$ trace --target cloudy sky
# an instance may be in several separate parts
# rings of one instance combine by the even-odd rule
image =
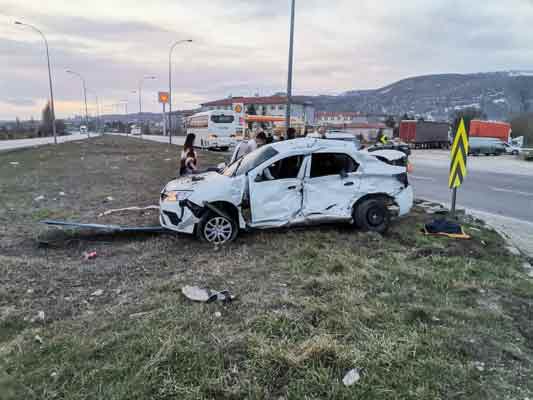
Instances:
[[[194,108],[201,102],[231,95],[269,94],[286,89],[289,0],[152,0],[148,1],[122,0],[0,0],[0,119],[39,117],[40,111],[48,96],[48,85],[43,43],[31,29],[12,24],[15,19],[37,26],[46,33],[50,43],[57,114],[61,118],[81,112],[81,84],[75,77],[64,72],[69,67],[85,76],[89,92],[90,112],[94,112],[95,94],[110,113],[112,104],[128,98],[130,112],[139,110],[136,95],[131,93],[144,75],[155,75],[158,79],[144,83],[143,111],[160,111],[155,92],[168,88],[168,48],[174,40],[191,38],[194,42],[177,48],[174,54],[174,108]],[[377,88],[406,77],[435,73],[533,69],[533,0],[328,0],[297,0],[297,12],[294,92],[298,94],[334,94],[353,89]]]

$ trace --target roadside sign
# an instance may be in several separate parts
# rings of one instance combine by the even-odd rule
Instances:
[[[469,142],[463,118],[461,120],[452,145],[451,154],[451,164],[449,178],[449,185],[450,189],[456,189],[461,186],[467,174],[467,160],[469,148]]]
[[[388,136],[387,136],[384,134],[383,133],[379,140],[381,143],[385,145],[388,144],[389,140]]]
[[[158,99],[159,103],[166,104],[168,104],[169,100],[169,93],[167,92],[158,92]]]

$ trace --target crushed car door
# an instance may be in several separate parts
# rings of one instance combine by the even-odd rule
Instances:
[[[358,172],[359,166],[355,160],[347,154],[343,153],[315,153],[311,155],[311,161],[307,168],[308,170],[304,182],[304,202],[303,213],[306,219],[334,218],[345,219],[351,218],[351,208],[354,201],[359,197],[360,179]]]
[[[264,168],[260,167],[249,174],[249,188],[251,212],[252,225],[260,225],[264,224],[276,226],[280,226],[289,223],[294,217],[300,213],[302,206],[302,182],[304,171],[302,167],[304,155],[295,155],[289,157],[283,158],[276,161]]]

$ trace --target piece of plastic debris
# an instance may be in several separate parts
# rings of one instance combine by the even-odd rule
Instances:
[[[460,239],[470,239],[471,237],[465,233],[461,225],[460,225],[455,222],[444,219],[436,219],[425,225],[424,229],[422,230],[425,235],[429,235],[444,236],[449,238]]]
[[[111,196],[107,196],[109,197],[106,197],[106,201],[112,201],[115,199]]]
[[[482,362],[476,361],[475,363],[474,361],[474,366],[478,371],[483,372],[485,369],[485,364]]]
[[[487,246],[487,243],[485,241],[481,240],[481,242],[483,246]]]
[[[45,199],[45,196],[43,195],[41,195],[37,197],[33,200],[37,201],[41,201]]]
[[[196,287],[189,286],[185,286],[182,289],[182,294],[190,300],[197,302],[201,302],[208,303],[216,301],[221,301],[225,303],[233,301],[235,298],[228,290],[218,291],[212,291],[208,289]]]
[[[58,373],[57,375],[57,372],[54,371],[49,375],[53,378],[57,377]]]
[[[27,289],[26,293],[29,294],[33,294],[34,293],[34,289],[30,288],[28,289]]]
[[[220,312],[215,312],[215,314],[214,314],[216,318],[220,318],[222,315],[222,313]]]
[[[91,297],[98,297],[100,296],[105,292],[101,289],[99,289],[97,290],[91,294]]]
[[[65,196],[65,193],[63,192],[59,192],[59,196]]]
[[[118,209],[116,209],[108,210],[98,215],[99,218],[103,216],[111,215],[111,214],[123,212],[128,211],[136,211],[155,210],[159,210],[159,206],[155,205],[150,205],[152,206],[142,207],[137,207],[137,206]]]
[[[163,161],[169,162],[167,161],[172,161],[172,159],[171,158],[167,158]]]
[[[84,252],[83,255],[84,260],[90,260],[95,259],[98,255],[96,251],[91,251],[87,252]]]
[[[19,162],[10,162],[10,165],[16,166],[19,165]]]
[[[360,375],[360,371],[357,369],[352,369],[344,376],[343,380],[343,384],[346,386],[350,386],[356,383],[360,380],[361,376]]]
[[[39,343],[42,344],[43,344],[43,340],[39,335],[35,335],[34,340]]]
[[[45,312],[43,311],[39,311],[37,315],[37,318],[42,321],[46,320],[45,319]]]

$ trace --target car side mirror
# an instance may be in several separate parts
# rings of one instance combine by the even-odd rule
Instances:
[[[340,175],[341,179],[346,179],[348,176],[348,174],[344,169],[340,171]]]
[[[254,182],[258,183],[264,181],[264,176],[262,171],[261,173],[257,174],[254,180]]]

